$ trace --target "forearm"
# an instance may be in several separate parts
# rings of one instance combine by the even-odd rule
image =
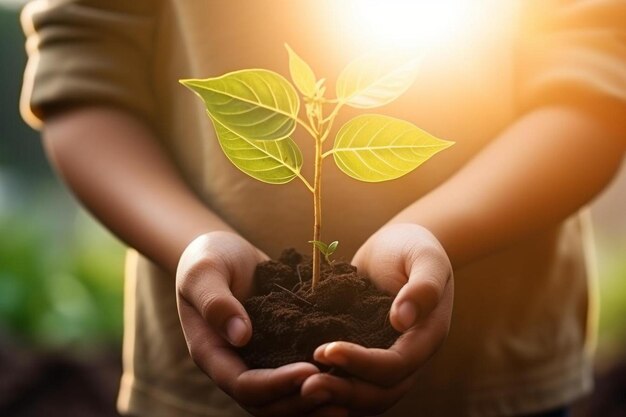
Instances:
[[[448,181],[397,215],[391,222],[411,222],[421,224],[433,232],[442,243],[455,267],[461,266],[562,220],[588,202],[608,184],[620,166],[624,152],[623,128],[602,123],[599,119],[572,109],[554,107],[537,110],[516,122]]]
[[[187,244],[200,234],[215,230],[231,230],[229,226],[216,216],[199,200],[182,180],[178,172],[163,152],[150,130],[134,117],[123,112],[102,107],[95,107],[68,111],[46,120],[43,135],[46,150],[56,169],[78,198],[99,220],[121,239],[170,272],[175,271],[179,258]]]

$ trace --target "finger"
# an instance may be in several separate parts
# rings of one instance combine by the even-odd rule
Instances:
[[[222,262],[215,260],[210,256],[206,256],[202,261],[196,263],[177,277],[180,283],[178,287],[179,295],[183,302],[193,307],[207,323],[234,346],[243,346],[249,341],[252,331],[250,320],[243,306],[233,295],[230,289],[231,275]]]
[[[446,319],[438,315],[430,317],[424,325],[414,327],[405,332],[389,349],[373,349],[346,342],[334,342],[318,347],[314,353],[314,359],[327,366],[340,368],[351,375],[368,382],[384,387],[390,387],[407,378],[429,360],[443,342],[447,333],[447,325],[442,321]]]
[[[417,322],[428,317],[439,304],[452,277],[452,269],[447,258],[443,256],[438,256],[423,253],[407,258],[406,271],[409,280],[400,290],[395,298],[390,311],[390,322],[395,329],[401,332],[406,331]]]
[[[280,404],[270,404],[282,400],[290,394],[297,394],[304,380],[320,371],[314,365],[307,363],[295,363],[277,369],[249,370],[241,359],[221,337],[207,326],[192,306],[181,306],[180,311],[183,327],[191,356],[200,369],[204,372],[224,391],[241,404],[252,405],[268,404],[276,408],[281,408]],[[303,402],[298,409],[308,409],[318,404],[308,400]],[[295,400],[290,400],[289,404],[294,405]]]
[[[302,362],[287,365],[274,369],[258,369],[246,371],[239,375],[233,395],[235,399],[240,400],[244,404],[254,406],[259,406],[271,403],[277,399],[299,392],[302,383],[309,377],[320,372],[313,364]]]
[[[351,412],[350,415],[357,415],[364,414],[369,415],[382,413],[395,404],[414,384],[414,377],[412,376],[389,388],[382,388],[354,378],[342,378],[323,373],[311,377],[306,380],[301,389],[301,393],[304,398],[321,396],[322,395],[330,396],[332,404],[334,404],[348,408]]]
[[[237,378],[248,369],[239,356],[233,351],[231,346],[214,330],[210,328],[196,310],[189,304],[183,301],[178,305],[181,323],[190,355],[196,365],[216,383],[223,391],[232,396]]]
[[[369,349],[355,344],[343,342],[335,342],[319,347],[314,353],[314,359],[322,364],[333,367],[337,367],[358,378],[384,387],[388,387],[407,377],[414,370],[413,366],[409,367],[407,359],[401,356],[397,351],[385,349]]]

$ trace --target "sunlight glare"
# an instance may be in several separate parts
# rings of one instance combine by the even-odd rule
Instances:
[[[472,0],[353,0],[346,3],[349,29],[354,31],[355,36],[365,42],[370,42],[375,46],[387,49],[392,48],[403,50],[411,50],[428,48],[433,46],[448,43],[460,34],[466,27],[469,19],[467,13]]]

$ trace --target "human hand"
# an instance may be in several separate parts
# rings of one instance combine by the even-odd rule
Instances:
[[[302,394],[306,397],[330,399],[331,403],[344,407],[344,412],[351,416],[379,414],[394,405],[415,383],[417,371],[437,350],[448,333],[453,303],[453,276],[451,264],[443,248],[432,234],[423,227],[413,224],[394,224],[382,228],[361,247],[353,259],[353,264],[362,272],[366,273],[380,289],[396,295],[390,311],[390,321],[394,328],[403,333],[390,349],[368,349],[358,345],[345,342],[335,342],[318,347],[314,354],[315,360],[329,366],[340,368],[351,375],[347,379],[325,374],[316,374],[308,378],[303,385]]]
[[[258,416],[303,416],[321,403],[314,399],[301,397],[299,392],[304,379],[320,372],[315,366],[309,363],[294,363],[275,369],[249,370],[233,348],[245,345],[252,335],[250,319],[240,301],[251,295],[253,274],[257,264],[268,257],[241,237],[233,233],[216,231],[198,237],[186,248],[180,259],[176,280],[178,310],[187,345],[193,360],[218,386],[249,412]]]

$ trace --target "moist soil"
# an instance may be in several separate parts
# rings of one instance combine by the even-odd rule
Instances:
[[[311,257],[302,255],[292,249],[286,249],[277,261],[272,260],[261,263],[257,266],[254,278],[256,294],[245,301],[244,306],[252,321],[253,335],[250,342],[238,351],[249,368],[274,368],[290,363],[304,361],[320,365],[313,360],[313,351],[322,344],[334,341],[347,341],[371,348],[389,348],[400,335],[389,323],[389,311],[394,297],[377,289],[368,278],[357,273],[356,267],[344,262],[335,262],[331,265],[322,261],[320,281],[314,290],[311,289]]]

